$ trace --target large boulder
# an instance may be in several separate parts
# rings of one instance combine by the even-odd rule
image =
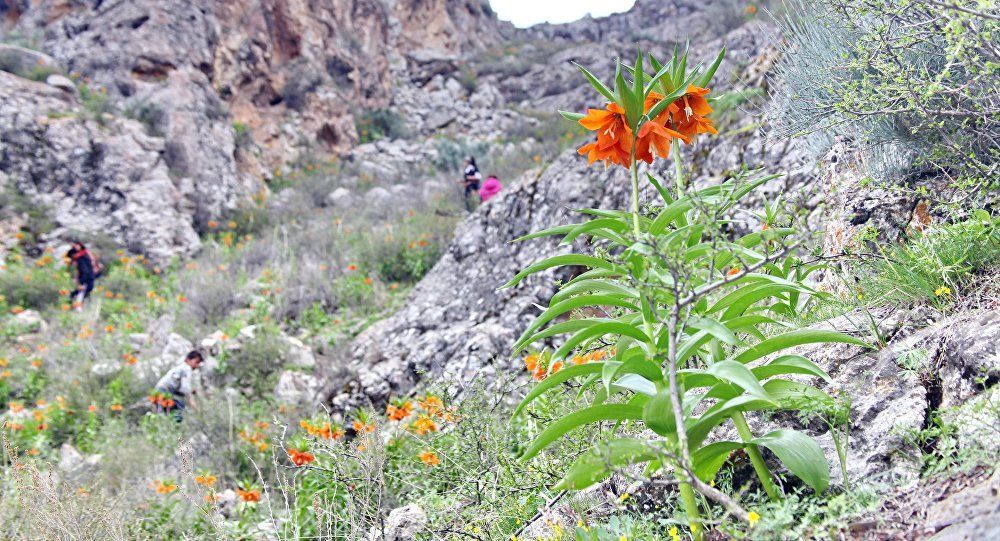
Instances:
[[[164,263],[176,255],[189,256],[201,247],[180,191],[162,160],[163,139],[148,136],[140,123],[128,119],[96,117],[69,94],[57,88],[0,72],[0,138],[5,142],[0,148],[0,169],[10,177],[10,182],[36,204],[49,210],[57,225],[66,230],[108,235],[135,251],[145,253],[155,262]]]

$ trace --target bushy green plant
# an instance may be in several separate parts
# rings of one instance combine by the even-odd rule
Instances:
[[[405,123],[405,119],[396,111],[386,108],[377,108],[363,112],[355,123],[358,136],[361,143],[372,142],[382,138],[397,139],[406,137],[408,133]]]
[[[992,217],[985,211],[979,210],[969,219],[957,223],[934,225],[922,231],[915,231],[904,243],[876,247],[877,252],[874,257],[866,258],[860,269],[859,286],[863,301],[875,304],[929,302],[941,309],[966,294],[968,288],[983,271],[1000,261],[1000,219]]]
[[[629,168],[632,180],[632,210],[588,209],[582,212],[592,219],[531,234],[522,240],[558,234],[566,246],[586,235],[595,243],[594,256],[575,253],[549,257],[522,270],[504,287],[513,287],[528,276],[556,267],[577,266],[587,270],[564,285],[516,343],[517,351],[557,336],[561,343],[536,375],[544,380],[529,391],[517,411],[522,413],[538,396],[571,380],[595,391],[594,403],[551,422],[522,453],[526,461],[573,429],[606,421],[638,424],[660,436],[654,440],[606,436],[568,470],[558,487],[581,490],[609,476],[618,467],[645,462],[646,473],[669,472],[676,476],[693,538],[701,540],[702,528],[695,490],[721,504],[740,519],[753,523],[748,512],[710,483],[732,452],[740,448],[748,454],[761,485],[773,501],[782,497],[758,447],[770,449],[791,472],[820,494],[829,484],[829,466],[819,445],[808,435],[785,428],[757,436],[745,417],[748,412],[795,410],[814,404],[833,404],[833,399],[815,387],[782,377],[797,373],[829,380],[827,373],[807,358],[787,350],[806,343],[843,342],[864,345],[863,341],[839,332],[797,328],[789,322],[819,293],[804,283],[809,273],[791,254],[802,241],[784,219],[765,224],[762,229],[734,237],[728,231],[739,200],[774,177],[743,170],[723,184],[689,192],[681,175],[680,142],[691,142],[698,134],[715,131],[703,116],[712,110],[704,100],[707,85],[722,59],[722,52],[710,67],[686,71],[686,55],[676,55],[665,65],[650,57],[656,75],[645,75],[641,54],[633,67],[619,65],[611,88],[581,67],[590,84],[611,103],[605,111],[591,111],[587,116],[562,113],[598,134],[597,142],[580,149],[592,158]],[[638,162],[665,156],[670,145],[678,171],[673,194],[651,175],[646,177],[663,200],[646,214],[640,208]],[[732,423],[741,440],[709,442],[709,433],[723,423]],[[582,316],[560,322],[560,317],[583,310],[604,316]]]
[[[288,358],[289,346],[282,338],[278,329],[272,326],[263,325],[256,328],[252,339],[245,342],[242,347],[223,356],[221,360],[220,372],[233,379],[237,385],[251,389],[254,396],[265,396],[273,389],[275,377],[282,369],[284,364]]]
[[[869,174],[880,181],[895,184],[914,172],[927,171],[951,180],[952,190],[929,195],[967,207],[971,200],[989,198],[1000,179],[997,133],[1000,125],[1000,95],[995,91],[1000,65],[994,42],[1000,29],[1000,10],[992,3],[915,2],[908,0],[824,0],[794,4],[795,10],[780,21],[786,41],[785,52],[777,73],[780,89],[770,118],[776,135],[805,135],[817,155],[824,153],[839,136],[851,142],[863,155]]]
[[[11,308],[27,309],[29,308],[38,310],[58,304],[61,299],[67,298],[68,291],[74,287],[69,275],[65,269],[60,268],[59,262],[50,254],[29,263],[18,254],[14,261],[0,272],[0,295]]]

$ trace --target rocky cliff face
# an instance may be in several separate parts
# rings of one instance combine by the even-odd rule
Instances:
[[[356,145],[355,117],[363,110],[389,105],[395,81],[431,58],[454,58],[499,39],[501,31],[510,30],[493,17],[487,4],[473,0],[397,1],[367,0],[274,1],[256,2],[178,1],[92,2],[61,0],[21,1],[0,3],[4,34],[25,37],[57,64],[51,68],[76,77],[79,93],[68,79],[61,79],[68,93],[56,107],[42,103],[52,97],[44,87],[7,80],[6,106],[24,109],[5,114],[0,169],[12,176],[16,185],[38,202],[55,206],[54,216],[62,228],[105,233],[161,262],[173,255],[187,255],[199,249],[194,231],[236,209],[276,171],[308,154],[340,154]],[[61,146],[74,155],[94,155],[92,149],[102,148],[104,159],[89,163],[112,169],[163,170],[157,202],[142,213],[179,232],[148,237],[139,217],[123,203],[143,175],[123,176],[117,185],[87,170],[68,174],[66,160],[46,150]],[[55,134],[57,130],[33,131],[11,117],[67,114],[81,118],[89,111],[101,126],[130,124],[133,135],[144,140],[147,152],[139,154],[94,130]]]

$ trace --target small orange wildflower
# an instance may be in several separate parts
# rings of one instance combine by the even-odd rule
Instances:
[[[738,267],[734,267],[727,272],[727,276],[734,276],[739,274],[743,271]]]
[[[419,455],[419,459],[427,466],[432,467],[436,466],[440,464],[440,460],[437,454],[431,451],[425,451]]]
[[[395,421],[401,421],[412,414],[413,406],[412,402],[406,401],[398,405],[390,404],[387,407],[386,413],[389,419]]]
[[[161,480],[156,480],[154,486],[156,493],[165,495],[169,494],[173,492],[178,488],[176,484],[168,482],[165,482]]]
[[[530,354],[524,359],[524,363],[527,370],[531,372],[535,371],[538,365],[539,355],[535,354]]]
[[[433,432],[438,430],[437,424],[427,415],[421,414],[412,426],[415,432],[420,435],[426,434],[429,432]]]
[[[245,490],[241,488],[237,488],[236,492],[238,497],[243,501],[249,503],[255,503],[261,501],[261,493],[259,489]]]
[[[353,264],[349,264],[346,268],[347,271],[351,271],[352,272],[358,270],[358,268],[357,266]]]
[[[558,362],[553,363],[549,370],[549,374],[554,374],[563,368],[564,364],[560,361],[556,361]]]
[[[206,474],[199,475],[194,478],[196,483],[207,487],[213,487],[217,480],[216,475]]]
[[[109,406],[110,411],[119,412],[123,411],[123,406],[120,404],[113,404]]]
[[[287,452],[293,463],[297,466],[302,466],[312,462],[315,458],[313,454],[303,451],[298,450],[293,448],[289,448]]]

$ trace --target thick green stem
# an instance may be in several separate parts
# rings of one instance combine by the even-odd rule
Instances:
[[[690,484],[682,480],[678,483],[683,507],[688,518],[689,524],[694,541],[700,541],[703,539],[702,534],[702,529],[700,523],[700,515],[696,498],[695,493]],[[679,477],[683,480],[683,474]]]
[[[632,202],[633,224],[633,231],[637,240],[641,233],[640,224],[639,194],[638,171],[637,162],[635,156],[635,150],[633,145],[630,170],[632,189]]]
[[[742,412],[737,412],[731,416],[733,421],[742,440],[747,444],[746,451],[749,456],[754,469],[766,492],[772,501],[780,501],[780,494],[771,477],[771,474],[765,463],[762,455],[756,445],[748,442],[753,441],[753,435]]]
[[[675,138],[671,142],[675,172],[675,182],[677,190],[677,199],[683,197],[685,190],[685,182],[683,170],[679,140]]]

